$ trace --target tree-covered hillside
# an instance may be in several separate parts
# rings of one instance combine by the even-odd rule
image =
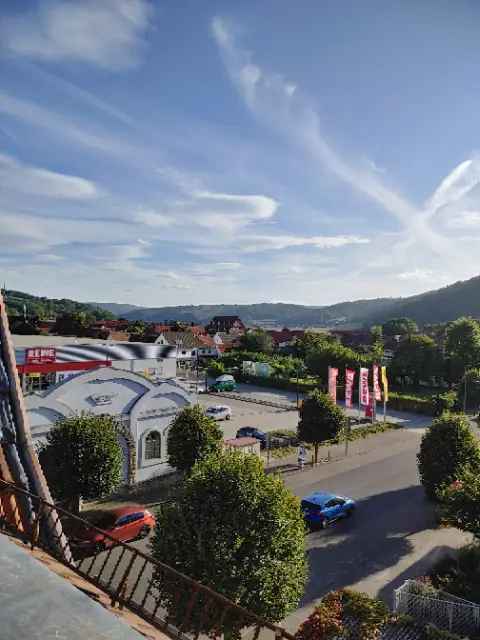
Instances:
[[[22,292],[11,290],[2,291],[6,305],[8,315],[23,315],[25,306],[27,317],[37,317],[41,319],[49,319],[54,318],[58,315],[80,312],[84,312],[96,319],[101,319],[114,318],[113,314],[95,305],[82,303],[67,299],[52,299],[45,297],[40,297]]]

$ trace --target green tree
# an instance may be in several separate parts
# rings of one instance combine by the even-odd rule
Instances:
[[[84,413],[61,420],[47,433],[46,442],[40,450],[40,460],[47,476],[49,484],[56,499],[70,501],[74,510],[78,511],[82,499],[98,499],[111,493],[120,484],[123,464],[123,453],[118,440],[117,423],[112,416],[100,416]]]
[[[328,394],[322,393],[315,389],[303,402],[300,413],[300,420],[298,426],[298,437],[300,441],[313,444],[315,451],[315,463],[318,463],[318,448],[320,443],[335,437],[346,427],[347,419],[345,414],[342,409],[335,404]]]
[[[469,420],[463,415],[446,412],[434,421],[422,438],[420,450],[417,457],[419,474],[427,496],[432,499],[436,499],[444,487],[450,484],[458,478],[464,465],[468,465],[475,469],[480,471],[480,450],[476,438],[470,428]]]
[[[474,368],[466,371],[458,386],[458,397],[459,405],[468,409],[479,411],[480,405],[480,369]],[[466,404],[465,401],[465,389],[466,391]]]
[[[180,471],[188,473],[196,462],[205,458],[209,455],[219,451],[223,437],[222,430],[214,420],[205,415],[203,408],[199,405],[185,407],[176,417],[170,425],[167,439],[168,463]]]
[[[94,316],[84,311],[77,311],[72,313],[67,313],[57,316],[54,327],[54,332],[60,335],[72,335],[81,337],[86,335],[88,329],[94,320]]]
[[[450,375],[455,380],[460,379],[466,368],[472,368],[479,364],[480,358],[480,324],[472,318],[468,317],[463,317],[452,322],[447,326],[445,348],[446,354],[450,359]]]
[[[428,380],[440,374],[441,355],[433,339],[425,335],[412,335],[399,344],[392,362],[390,366],[393,375],[403,380],[410,378],[415,386],[418,387],[421,380]]]
[[[287,489],[279,476],[265,474],[262,462],[257,456],[230,452],[210,457],[196,464],[186,481],[181,495],[175,503],[170,504],[159,514],[152,544],[152,554],[158,561],[166,563],[252,612],[272,622],[281,620],[296,607],[304,591],[307,573],[305,550],[305,527],[298,499]],[[200,593],[187,622],[185,613],[191,598],[190,588],[182,592],[182,585],[165,579],[160,569],[155,577],[161,603],[165,606],[174,624],[188,623],[183,632],[199,630],[204,633],[239,637],[240,630],[245,624],[233,610],[224,617],[222,628],[217,628],[219,617],[215,607],[205,611],[205,597]]]
[[[208,376],[212,378],[216,378],[220,376],[225,373],[225,369],[224,365],[221,361],[215,360],[214,360],[210,362],[208,366],[207,371]]]
[[[401,318],[393,318],[386,322],[382,325],[383,335],[387,336],[402,335],[406,335],[410,336],[418,332],[418,327],[414,320],[409,318],[403,317]]]
[[[318,343],[316,347],[312,348],[308,353],[306,360],[306,367],[311,374],[325,379],[327,375],[328,366],[338,367],[342,373],[345,367],[358,368],[356,367],[367,365],[372,361],[371,355],[358,353],[358,352],[335,341],[331,342]]]
[[[136,321],[129,322],[127,327],[127,331],[130,335],[130,341],[142,341],[145,337],[147,330],[147,325],[144,321],[140,320],[134,320]]]
[[[241,336],[240,341],[241,348],[248,351],[270,354],[273,350],[273,341],[270,335],[264,330],[260,329],[256,329],[248,332]]]

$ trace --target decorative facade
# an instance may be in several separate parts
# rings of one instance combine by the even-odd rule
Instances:
[[[189,392],[173,380],[166,380],[156,384],[142,376],[132,372],[108,367],[86,372],[64,381],[42,394],[36,394],[25,397],[34,442],[41,443],[56,422],[70,416],[83,412],[112,415],[118,420],[119,440],[124,454],[123,483],[132,485],[172,471],[167,462],[167,436],[170,423],[179,411],[190,404]]]

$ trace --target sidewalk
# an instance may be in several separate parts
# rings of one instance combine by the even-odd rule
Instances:
[[[403,439],[404,428],[399,428],[386,431],[382,433],[368,435],[367,437],[348,442],[348,450],[346,451],[345,443],[319,447],[318,459],[319,461],[317,466],[337,462],[348,457],[352,457],[370,452],[373,449],[378,446],[383,446],[389,442],[395,442]],[[302,473],[298,466],[297,451],[291,455],[281,458],[277,458],[271,457],[269,463],[265,460],[265,468],[267,473],[280,473],[284,474],[297,473]],[[314,450],[313,447],[308,452],[308,457],[303,471],[310,470],[316,466],[313,463]]]

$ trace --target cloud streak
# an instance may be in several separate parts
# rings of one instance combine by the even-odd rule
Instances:
[[[37,10],[5,18],[0,25],[0,35],[4,48],[12,54],[49,62],[66,61],[76,61],[113,70],[128,68],[138,64],[140,52],[144,45],[144,37],[149,25],[153,7],[144,0],[73,0],[63,2],[57,1],[40,3]]]
[[[0,154],[0,185],[6,190],[58,199],[87,200],[99,197],[99,191],[96,185],[92,182],[83,178],[54,172],[44,169],[22,164],[8,155]]]

